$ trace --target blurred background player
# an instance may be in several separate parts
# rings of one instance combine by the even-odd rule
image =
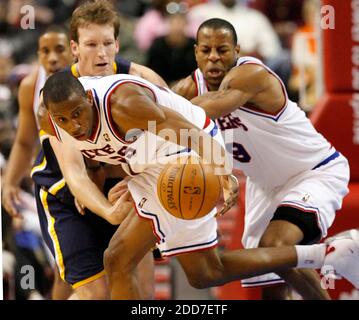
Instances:
[[[278,114],[291,104],[286,95],[281,96],[281,92],[285,93],[285,88],[275,74],[258,60],[251,57],[244,57],[238,58],[239,52],[235,30],[227,21],[219,19],[210,19],[203,23],[198,30],[197,41],[195,52],[199,68],[195,71],[193,75],[178,83],[174,90],[189,98],[219,89],[223,79],[230,70],[237,71],[236,77],[242,81],[238,80],[238,101],[233,100],[227,101],[227,109],[217,100],[218,105],[215,109],[212,104],[208,108],[206,100],[199,97],[193,100],[195,104],[203,105],[210,116],[218,119],[219,127],[223,130],[249,130],[244,119],[257,129],[264,120],[246,120],[246,113],[240,117],[232,114],[224,117],[230,112],[236,109],[232,106],[241,106],[255,117],[272,120],[276,118],[265,112],[271,106],[273,110],[277,108],[274,114]],[[329,173],[338,181],[336,186],[338,197],[333,194],[321,204],[308,186],[308,196],[318,200],[310,205],[320,207],[319,219],[321,225],[317,225],[316,213],[308,207],[307,199],[294,201],[295,197],[290,191],[305,190],[304,186],[289,186],[292,177],[305,169],[295,169],[293,164],[292,173],[279,183],[265,181],[266,173],[258,168],[266,168],[263,164],[255,170],[261,172],[262,178],[258,178],[252,170],[250,165],[258,160],[250,158],[258,155],[254,151],[251,156],[246,150],[244,145],[238,137],[231,147],[232,154],[239,169],[243,169],[247,176],[246,195],[246,208],[245,229],[243,239],[244,247],[249,248],[259,246],[276,246],[296,244],[306,244],[318,241],[327,234],[327,230],[334,220],[334,214],[341,206],[342,198],[347,192],[347,184],[349,177],[349,172],[345,165],[346,161],[344,157],[337,154],[338,167],[343,166],[342,176],[335,177],[335,173]],[[291,270],[280,275],[300,293],[305,299],[328,299],[328,294],[320,287],[320,280],[314,271]],[[312,138],[322,141],[322,146],[312,153],[319,152],[319,158],[313,162],[313,169],[326,155],[320,150],[328,147],[328,143],[323,139],[312,129],[307,129],[312,131]],[[284,288],[270,287],[264,290],[264,295],[273,298],[285,298],[287,294]],[[266,276],[252,279],[241,283],[256,284],[273,284],[279,282],[277,277]],[[273,193],[269,197],[264,191],[259,195],[261,187],[269,193],[273,191],[275,186],[282,194]],[[272,148],[280,149],[281,143],[274,138],[270,144]],[[263,91],[254,91],[255,86],[260,87],[262,82]],[[261,71],[270,76],[258,78]],[[275,136],[280,136],[281,129],[277,127]],[[259,142],[252,142],[254,149]],[[310,181],[312,177],[308,176],[304,181]],[[327,157],[336,151],[330,150]],[[333,207],[327,207],[329,203],[334,203]],[[326,194],[331,194],[328,190],[322,192]],[[234,64],[238,65],[235,69],[231,69]],[[266,170],[275,170],[275,166]],[[298,130],[293,127],[290,132]],[[305,154],[304,150],[300,151]]]

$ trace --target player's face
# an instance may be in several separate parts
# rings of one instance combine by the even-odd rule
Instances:
[[[195,48],[195,54],[197,63],[199,68],[202,72],[211,90],[217,90],[226,73],[234,66],[239,54],[239,46],[234,45],[232,35],[227,29],[220,29],[202,28],[198,35],[198,42]]]
[[[78,60],[78,68],[80,75],[93,76],[105,76],[114,74],[113,66],[116,55],[119,49],[119,44],[114,35],[114,27],[111,25],[105,25],[89,24],[88,26],[78,28],[78,42],[71,41],[71,48],[74,55]]]
[[[69,99],[63,102],[57,103],[49,103],[48,109],[52,117],[56,124],[64,130],[74,138],[78,140],[84,141],[90,137],[92,132],[95,118],[94,119],[94,114],[93,100],[91,94],[86,97],[73,94]]]
[[[38,54],[40,63],[43,65],[48,75],[50,75],[62,69],[71,63],[72,57],[68,41],[68,39],[64,33],[50,32],[46,33],[39,38],[39,43]]]

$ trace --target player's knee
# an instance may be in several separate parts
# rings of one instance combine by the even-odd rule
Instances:
[[[110,296],[109,295],[109,290],[105,281],[104,276],[100,278],[95,280],[75,289],[75,293],[80,300],[108,300]]]
[[[119,271],[127,273],[134,272],[136,265],[134,262],[133,256],[130,251],[127,247],[125,242],[121,240],[117,240],[115,245],[110,243],[108,247],[104,253],[104,265],[106,272],[110,274],[114,272],[119,272]]]

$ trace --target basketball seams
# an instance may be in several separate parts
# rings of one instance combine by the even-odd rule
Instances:
[[[185,218],[182,213],[181,202],[181,191],[182,183],[182,179],[184,172],[185,169],[188,163],[187,163],[189,158],[187,158],[186,163],[182,166],[182,170],[179,181],[179,187],[178,191],[179,195],[178,200],[178,204],[179,212],[182,218],[182,219],[186,219]]]
[[[216,175],[220,188],[218,189],[217,202],[217,204],[221,196],[222,190],[222,186],[221,181],[218,175]]]
[[[205,173],[202,166],[201,162],[199,162],[199,166],[200,166],[202,172],[203,182],[203,188],[201,204],[196,214],[197,215],[195,215],[191,218],[194,219],[197,217],[201,210],[204,202],[204,197],[205,199],[204,195],[206,194],[206,178]]]
[[[163,202],[162,187],[162,183],[164,175],[167,173],[167,170],[163,171],[166,168],[163,168],[161,173],[160,175],[159,188],[157,188],[157,193],[160,199],[161,204],[163,205],[164,201]]]

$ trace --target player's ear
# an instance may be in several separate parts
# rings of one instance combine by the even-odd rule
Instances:
[[[72,41],[71,39],[70,44],[71,51],[74,57],[75,56],[77,59],[79,55],[79,51],[78,47],[79,47],[77,42],[73,40]]]
[[[197,54],[198,48],[197,44],[194,44],[194,52],[196,56]]]
[[[92,105],[94,101],[94,98],[91,90],[87,90],[86,93],[88,102]]]
[[[118,39],[115,40],[116,54],[119,52],[120,44]]]
[[[235,47],[236,54],[237,58],[239,58],[240,52],[240,46],[238,43]]]

